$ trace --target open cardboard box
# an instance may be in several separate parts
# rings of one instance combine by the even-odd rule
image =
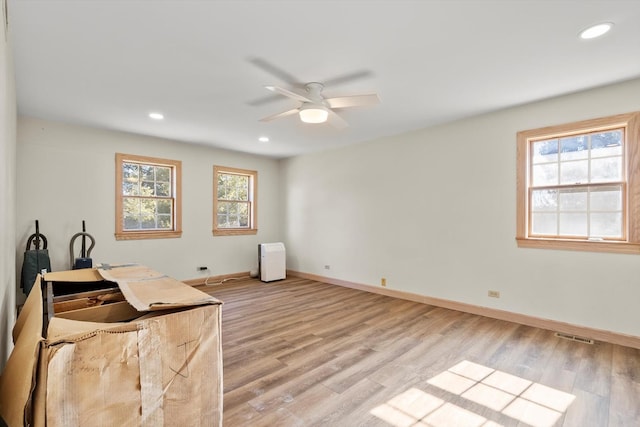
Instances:
[[[176,280],[139,265],[48,273],[43,278],[38,276],[13,329],[14,348],[0,379],[0,414],[9,426],[193,426],[222,426],[222,395],[221,301]],[[66,303],[63,310],[50,312],[47,330],[43,335],[44,316],[41,280],[49,283],[97,282],[104,281],[107,289],[116,283],[125,300],[97,306],[78,309]]]

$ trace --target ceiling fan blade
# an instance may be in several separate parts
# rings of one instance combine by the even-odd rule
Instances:
[[[372,72],[368,70],[362,70],[325,80],[322,80],[325,86],[333,86],[346,83],[368,77],[372,75]]]
[[[247,105],[254,106],[260,106],[268,104],[273,102],[282,100],[282,96],[278,94],[274,93],[267,95],[257,99],[247,102]]]
[[[261,58],[254,57],[249,59],[250,62],[259,68],[268,73],[278,78],[284,82],[294,87],[302,87],[303,85],[300,80],[295,77],[289,73]]]
[[[295,114],[299,112],[299,111],[298,107],[294,109],[288,110],[283,112],[271,115],[263,118],[258,121],[265,122],[271,121],[273,120]]]
[[[343,108],[376,105],[380,103],[380,100],[377,94],[369,94],[367,95],[360,95],[340,97],[330,98],[326,100],[330,108]]]
[[[280,94],[290,98],[293,99],[303,102],[313,102],[312,100],[304,96],[288,90],[277,86],[265,86],[265,88],[269,90]]]
[[[328,109],[328,121],[330,125],[337,129],[343,129],[349,126],[347,122],[340,116],[336,113],[330,109]]]

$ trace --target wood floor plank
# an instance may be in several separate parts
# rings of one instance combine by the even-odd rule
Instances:
[[[224,302],[222,328],[224,368],[224,424],[228,426],[389,426],[402,425],[427,426],[470,425],[477,422],[485,426],[558,426],[601,427],[636,426],[640,417],[640,350],[598,342],[592,345],[560,339],[549,331],[305,279],[289,278],[282,281],[266,283],[253,279],[234,280],[221,285],[200,288]]]

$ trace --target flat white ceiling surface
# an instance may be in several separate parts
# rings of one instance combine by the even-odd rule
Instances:
[[[357,143],[512,106],[640,76],[640,1],[519,1],[452,1],[366,1],[346,0],[246,1],[9,0],[9,28],[13,46],[19,113],[40,118],[144,134],[280,158]],[[295,115],[264,124],[259,118],[298,106],[295,101],[269,93],[263,86],[276,85],[291,89],[290,83],[329,82],[324,92],[327,97],[377,92],[383,102],[378,106],[340,111],[351,126],[339,131],[328,125],[303,125]],[[586,26],[605,21],[614,22],[613,31],[599,39],[584,42],[576,35]],[[148,119],[149,111],[161,111],[167,117],[161,122]],[[259,136],[269,136],[269,143],[258,142]]]

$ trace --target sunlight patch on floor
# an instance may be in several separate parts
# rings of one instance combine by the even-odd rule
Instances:
[[[464,361],[430,379],[426,383],[438,388],[513,419],[535,427],[551,427],[557,422],[575,399],[574,395],[469,361]],[[497,427],[501,425],[470,410],[454,404],[417,388],[411,388],[371,410],[371,414],[395,427],[444,427],[452,425],[474,427]]]

